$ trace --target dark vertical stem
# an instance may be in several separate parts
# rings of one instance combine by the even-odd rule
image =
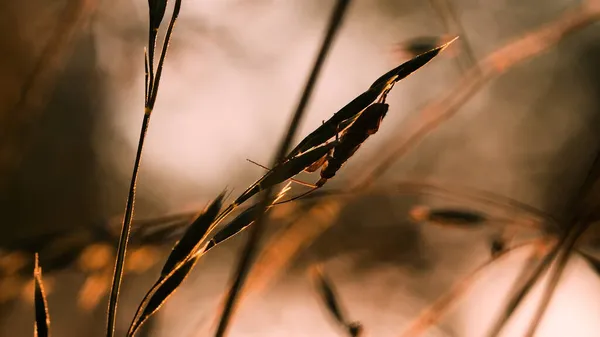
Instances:
[[[260,202],[257,208],[257,217],[255,223],[250,229],[250,236],[242,252],[232,284],[226,299],[215,336],[221,337],[226,334],[229,322],[235,308],[237,297],[244,283],[256,253],[259,240],[263,232],[263,223],[265,219],[265,211],[271,198],[273,187],[269,187],[263,194]],[[285,156],[290,146],[292,140],[295,134],[310,98],[315,84],[325,59],[351,0],[338,0],[330,19],[326,35],[324,39],[310,75],[305,86],[304,90],[291,121],[287,133],[282,141],[274,159],[271,167],[275,167]]]
[[[150,119],[150,113],[148,110],[144,115],[132,174],[122,227],[119,242],[112,284],[108,310],[107,329],[107,337],[114,336],[117,306],[122,277],[127,244],[128,243],[134,209],[136,185],[141,159],[143,147]]]

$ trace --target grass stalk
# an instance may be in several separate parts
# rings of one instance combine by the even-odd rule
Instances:
[[[151,115],[156,101],[162,71],[173,29],[181,8],[181,0],[176,0],[170,22],[165,36],[155,78],[153,71],[153,58],[155,45],[149,45],[148,50],[144,52],[145,74],[145,104],[144,115],[131,179],[130,184],[118,247],[117,255],[111,288],[107,318],[107,337],[113,337],[115,331],[117,306],[123,274],[127,245],[129,240],[131,229],[131,224],[134,212],[136,185],[140,166],[144,143],[146,137]],[[156,40],[156,33],[151,26],[149,34],[151,43]]]
[[[231,287],[229,291],[223,308],[215,335],[217,337],[221,337],[225,335],[232,315],[235,308],[237,297],[242,288],[254,259],[263,230],[263,224],[266,217],[265,212],[271,198],[273,187],[269,187],[263,194],[257,208],[257,215],[255,223],[250,229],[250,236],[242,252]],[[304,90],[291,121],[287,132],[276,154],[271,167],[275,167],[285,156],[292,142],[312,93],[320,71],[342,21],[351,0],[338,0],[329,22],[328,28],[312,70],[305,86]]]
[[[117,305],[123,273],[126,251],[131,229],[131,223],[133,216],[135,200],[136,185],[140,166],[143,147],[149,125],[151,113],[147,109],[144,114],[132,175],[126,205],[118,247],[113,279],[112,281],[107,318],[107,337],[113,337],[115,328]]]

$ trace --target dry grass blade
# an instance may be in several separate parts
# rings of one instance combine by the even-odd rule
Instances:
[[[314,64],[295,112],[290,123],[288,130],[278,149],[274,158],[272,167],[275,167],[284,160],[302,117],[327,54],[332,44],[337,31],[341,25],[342,21],[350,2],[349,0],[338,0],[330,18],[326,34]],[[256,253],[258,243],[262,234],[262,223],[265,215],[264,212],[267,208],[270,200],[272,187],[268,187],[263,196],[257,208],[257,217],[246,245],[243,250],[237,267],[236,274],[224,305],[215,336],[221,337],[226,334],[227,328],[237,300],[238,295],[245,281]]]
[[[370,89],[376,88],[380,86],[385,83],[392,82],[397,82],[405,78],[425,65],[457,39],[459,38],[457,37],[442,45],[424,53],[402,64],[383,75],[379,78],[371,85]]]
[[[452,287],[451,290],[439,298],[419,315],[400,336],[403,337],[416,337],[421,335],[429,328],[436,325],[443,316],[452,306],[457,304],[460,297],[466,293],[478,278],[482,272],[486,270],[501,259],[508,256],[510,252],[520,249],[543,243],[543,240],[534,240],[517,245],[501,252],[497,255],[478,267]]]
[[[148,0],[149,14],[149,27],[148,54],[146,58],[148,63],[147,67],[148,71],[146,96],[149,98],[153,90],[154,72],[154,58],[156,46],[156,41],[160,25],[164,17],[167,5],[167,0]],[[148,103],[149,99],[145,102]]]
[[[107,337],[113,337],[115,329],[117,305],[123,273],[126,252],[130,234],[135,202],[135,198],[136,186],[143,148],[150,120],[150,117],[155,104],[158,91],[158,86],[173,29],[181,8],[181,0],[176,0],[173,12],[165,37],[159,63],[157,69],[156,78],[153,74],[153,63],[152,65],[153,54],[149,55],[145,63],[149,62],[148,66],[144,66],[149,70],[148,86],[148,90],[145,94],[148,99],[146,99],[141,131],[138,143],[129,190],[117,252],[117,255],[109,300],[107,316]],[[151,37],[157,33],[150,26],[149,36]],[[154,50],[155,46],[151,43],[149,50]]]
[[[38,254],[36,252],[35,257],[35,263],[33,275],[35,284],[34,289],[35,318],[34,331],[34,337],[46,337],[50,336],[50,318],[48,312],[48,306],[42,280],[42,270],[39,264]]]
[[[422,139],[445,121],[449,119],[487,82],[511,68],[549,49],[567,36],[580,30],[597,21],[600,16],[600,7],[597,0],[587,0],[583,5],[564,14],[556,20],[513,41],[495,51],[469,70],[446,95],[426,105],[414,119],[412,124],[410,123],[402,128],[407,132],[398,132],[398,137],[386,143],[386,148],[381,151],[374,151],[378,154],[370,162],[379,162],[372,169],[361,175],[352,189],[360,190],[369,187],[375,179],[385,173],[399,158],[410,150]],[[388,148],[389,143],[398,144],[395,148]]]
[[[346,329],[351,337],[355,337],[359,335],[361,331],[361,325],[356,323],[349,322],[344,316],[338,296],[333,284],[323,272],[321,266],[314,266],[312,272],[312,277],[317,291],[321,300],[324,304],[328,311],[335,319],[338,323]]]
[[[201,245],[206,239],[210,228],[219,213],[226,192],[222,192],[193,222],[188,228],[181,239],[174,246],[161,272],[159,279],[147,293],[138,308],[130,327],[130,335],[133,335],[144,322],[148,318],[164,304],[168,298],[184,280],[191,271],[200,257],[206,250],[206,244]]]
[[[406,77],[426,64],[456,39],[444,44],[444,45],[428,51],[404,63],[385,74],[375,81],[368,90],[357,97],[337,112],[328,120],[307,136],[288,154],[287,158],[290,158],[313,147],[320,145],[333,137],[344,128],[341,124],[355,117],[372,103],[394,83]]]
[[[367,107],[343,133],[339,139],[339,143],[335,147],[332,154],[327,159],[320,173],[321,178],[316,184],[317,187],[323,186],[327,180],[333,178],[337,172],[356,152],[369,137],[377,132],[383,119],[388,112],[389,104],[377,102]]]
[[[176,266],[193,255],[198,250],[208,234],[208,231],[218,214],[222,206],[222,202],[225,196],[225,192],[222,192],[192,223],[188,228],[181,239],[174,246],[161,272],[161,277],[163,277],[170,273]]]
[[[163,277],[154,285],[140,305],[130,326],[127,336],[134,336],[141,326],[155,313],[156,313],[187,277],[200,258],[200,255],[184,261],[171,270],[172,271]]]
[[[237,206],[243,203],[259,192],[270,188],[289,179],[299,173],[319,160],[329,152],[333,147],[337,145],[337,141],[333,141],[306,152],[283,163],[275,166],[272,170],[266,173],[263,177],[253,184],[232,203]]]
[[[384,85],[368,90],[357,97],[333,115],[330,119],[326,121],[302,140],[287,156],[287,158],[291,158],[301,153],[321,144],[334,137],[339,132],[344,129],[344,122],[349,122],[362,111],[375,101],[384,90]]]
[[[166,57],[171,37],[175,24],[180,12],[182,0],[176,0],[174,6],[173,13],[166,32],[163,43],[160,57],[155,76],[150,78],[150,92],[148,105],[146,111],[151,114],[157,98],[159,85],[163,69],[164,62]]]
[[[207,246],[206,251],[223,242],[240,232],[246,228],[255,221],[256,217],[256,206],[258,205],[253,205],[245,210],[237,216],[223,228],[217,232],[214,236],[209,242]]]

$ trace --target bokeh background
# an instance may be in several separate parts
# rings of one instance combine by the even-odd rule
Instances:
[[[367,194],[341,206],[340,213],[326,220],[332,224],[295,258],[292,267],[260,293],[243,301],[232,327],[231,336],[335,336],[340,334],[315,298],[305,268],[315,261],[324,262],[353,318],[364,323],[369,336],[395,336],[427,305],[458,279],[488,258],[487,242],[495,229],[455,230],[414,223],[407,216],[413,205],[441,201],[384,192],[400,180],[429,179],[477,188],[513,198],[556,215],[563,213],[599,147],[600,79],[600,24],[592,23],[567,36],[547,51],[511,68],[482,87],[453,117],[399,160],[376,182],[382,192]],[[52,1],[0,2],[0,142],[0,210],[2,214],[0,244],[5,255],[14,250],[39,250],[44,268],[44,250],[77,260],[87,244],[108,239],[99,234],[122,215],[143,111],[143,51],[147,38],[147,2],[134,0],[68,0]],[[136,219],[150,219],[174,213],[199,210],[227,186],[238,193],[264,172],[245,158],[268,164],[289,120],[317,50],[334,1],[296,0],[184,0],[181,15],[176,27],[146,145],[138,185]],[[456,86],[467,67],[518,38],[580,8],[599,11],[597,1],[548,0],[517,1],[450,0],[463,31],[457,43],[418,72],[397,84],[389,99],[390,110],[382,126],[328,186],[343,189],[377,161],[382,151],[396,143],[409,117]],[[407,59],[397,51],[397,45],[415,37],[456,35],[456,26],[446,25],[434,1],[354,0],[329,56],[299,133],[304,136],[384,73]],[[207,256],[152,323],[148,336],[198,336],[212,323],[245,235],[241,234]],[[594,336],[600,327],[600,279],[582,259],[573,258],[538,336]],[[85,310],[80,299],[84,285],[96,289],[82,268],[66,266],[44,274],[48,281],[53,336],[103,336],[106,296]],[[524,250],[490,270],[461,305],[427,336],[483,336],[526,255]],[[149,264],[126,275],[118,318],[120,331],[126,328],[141,298],[152,283],[165,256],[173,238],[165,237],[162,248],[139,250],[139,264]],[[1,283],[0,336],[28,336],[32,333],[33,308],[25,282],[12,279]],[[275,230],[285,225],[288,219],[282,215],[269,225]],[[106,283],[106,274],[95,273],[98,285]],[[517,336],[516,330],[507,330],[505,336]]]

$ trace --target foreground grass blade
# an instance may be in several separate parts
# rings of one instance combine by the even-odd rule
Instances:
[[[379,86],[383,83],[390,82],[393,78],[393,81],[397,82],[405,78],[429,62],[458,38],[458,36],[452,40],[440,46],[422,54],[417,56],[410,60],[391,70],[387,73],[383,75],[379,78],[372,84],[370,88],[375,88]]]
[[[157,69],[156,79],[153,72],[153,52],[155,48],[156,35],[157,31],[150,26],[148,57],[144,62],[149,64],[144,66],[148,71],[148,76],[146,97],[144,111],[144,115],[133,168],[120,237],[117,251],[117,255],[111,288],[107,316],[107,337],[113,337],[115,329],[117,307],[121,283],[123,275],[124,265],[127,247],[129,239],[135,203],[135,198],[136,186],[143,148],[152,112],[155,104],[158,91],[158,86],[171,35],[181,7],[181,0],[176,0],[173,12],[165,37],[159,63]],[[161,5],[157,3],[156,7],[150,7],[150,15],[154,9],[155,21],[157,20],[156,11],[160,12]],[[163,1],[161,0],[151,0],[148,5],[154,5],[154,1]]]
[[[329,279],[323,272],[320,266],[314,266],[312,273],[313,280],[320,298],[325,305],[328,311],[335,319],[338,323],[346,329],[351,337],[359,336],[362,329],[360,324],[348,322],[343,315],[339,300],[336,292],[332,283]]]
[[[343,130],[343,123],[353,118],[375,101],[380,94],[384,91],[384,86],[379,86],[368,90],[357,97],[333,115],[330,119],[326,121],[302,140],[287,156],[288,159],[321,144],[334,137],[339,131]]]
[[[46,337],[50,336],[49,327],[50,329],[50,318],[48,312],[48,307],[43,285],[41,268],[39,264],[38,254],[36,252],[35,257],[35,263],[33,275],[34,277],[34,292],[35,314],[34,337]]]
[[[331,16],[325,37],[305,86],[304,90],[293,116],[286,134],[281,143],[274,157],[271,167],[275,167],[283,162],[288,151],[292,140],[295,135],[308,103],[311,96],[317,79],[325,60],[327,54],[333,42],[335,36],[342,22],[350,2],[349,0],[338,0]],[[238,296],[246,280],[247,275],[254,260],[257,251],[257,247],[263,231],[263,223],[265,216],[265,211],[269,205],[273,186],[266,189],[257,207],[257,217],[250,234],[250,237],[242,251],[236,271],[235,275],[225,301],[215,336],[220,337],[224,336],[227,331],[230,319],[236,306]]]
[[[134,336],[141,326],[155,313],[156,313],[187,277],[198,261],[201,256],[197,256],[182,262],[168,274],[160,278],[158,282],[154,285],[140,306],[130,327],[127,336]]]
[[[333,141],[313,149],[298,156],[279,165],[276,165],[272,170],[268,172],[260,179],[252,185],[233,202],[238,206],[259,192],[270,188],[289,179],[307,168],[327,154],[339,142]]]
[[[168,298],[184,280],[191,271],[199,258],[204,250],[201,245],[206,239],[209,229],[219,213],[226,192],[223,192],[198,216],[188,228],[181,239],[176,244],[172,250],[162,270],[159,278],[153,286],[147,293],[139,306],[129,329],[129,335],[133,335],[144,322],[148,318],[161,307]]]
[[[206,251],[223,242],[240,232],[246,228],[255,221],[256,217],[256,209],[257,205],[253,205],[245,210],[219,231],[215,235],[209,242],[207,246]]]
[[[206,210],[197,217],[188,228],[181,239],[174,246],[161,272],[161,277],[163,277],[170,273],[177,265],[185,260],[193,254],[204,240],[208,232],[208,230],[220,211],[225,194],[225,192],[223,192],[208,206]]]

